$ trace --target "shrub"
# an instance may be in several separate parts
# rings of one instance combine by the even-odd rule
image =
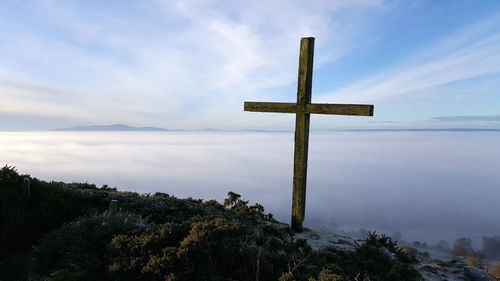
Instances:
[[[469,254],[474,253],[474,251],[472,247],[472,242],[471,238],[463,237],[456,240],[455,239],[453,250],[452,248],[451,255],[454,256],[466,256]]]
[[[49,276],[54,280],[106,280],[107,264],[106,256],[107,250],[107,246],[115,235],[132,233],[143,225],[141,217],[125,213],[119,213],[113,217],[108,217],[103,214],[82,217],[76,222],[68,223],[61,228],[52,232],[43,238],[33,250],[33,265],[32,278],[36,279],[39,278]]]
[[[367,278],[371,280],[395,280],[418,280],[419,275],[417,271],[407,264],[416,261],[410,257],[403,251],[396,246],[398,245],[385,235],[379,235],[374,232],[369,232],[364,244],[357,248],[352,258],[353,266],[350,275],[354,277],[357,273],[361,273],[362,280]],[[394,262],[380,249],[384,248],[395,254],[399,261]]]
[[[486,262],[484,256],[478,253],[472,253],[465,256],[465,259],[467,264],[478,268],[482,268],[482,269],[486,268]]]
[[[317,279],[310,277],[308,281],[339,281],[343,280],[343,277],[339,275],[334,273],[329,269],[323,269],[319,274]]]
[[[240,280],[254,280],[258,275],[262,280],[277,279],[286,263],[283,252],[281,239],[286,233],[276,229],[269,231],[269,225],[256,227],[251,225],[231,220],[229,214],[219,214],[195,217],[191,222],[152,225],[140,234],[131,236],[123,235],[116,236],[110,244],[110,263],[109,269],[114,279],[125,280],[149,280],[153,279],[198,280],[219,280],[223,279]]]
[[[144,232],[134,235],[125,235],[121,234],[114,237],[109,245],[109,258],[110,262],[108,269],[113,279],[120,280],[140,280],[150,278],[160,278],[166,276],[175,277],[168,273],[178,266],[177,257],[177,248],[179,244],[189,232],[190,228],[189,223],[177,224],[179,223],[167,223],[160,225],[153,225],[147,228]]]

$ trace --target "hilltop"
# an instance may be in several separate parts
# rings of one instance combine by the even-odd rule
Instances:
[[[18,173],[14,168],[6,166],[0,170],[0,224],[3,228],[0,239],[0,280],[240,280],[323,280],[423,280],[441,280],[443,274],[447,274],[449,280],[470,280],[470,267],[458,260],[447,264],[429,260],[423,261],[418,254],[410,253],[388,237],[371,232],[365,239],[357,240],[338,234],[307,230],[302,233],[293,233],[288,225],[278,222],[258,204],[250,205],[237,194],[230,192],[224,202],[188,198],[180,199],[166,193],[144,194],[119,191],[106,185],[101,187],[86,183],[47,182]],[[23,186],[28,178],[30,183],[30,200]],[[116,210],[110,202],[114,200],[119,205]]]

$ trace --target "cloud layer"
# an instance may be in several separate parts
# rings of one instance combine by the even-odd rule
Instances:
[[[401,231],[407,240],[419,239],[433,242],[443,239],[452,240],[462,236],[499,235],[500,229],[498,223],[497,201],[500,195],[498,171],[500,160],[498,145],[500,134],[496,132],[339,132],[335,133],[311,133],[310,140],[306,220],[308,225],[331,229],[336,226],[342,229],[370,228],[388,232]],[[159,191],[179,196],[222,200],[230,190],[239,193],[246,199],[261,203],[280,220],[289,222],[290,213],[293,161],[293,133],[90,133],[53,133],[12,133],[0,135],[0,164],[15,164],[20,171],[46,180],[77,181],[116,186],[123,190],[153,193]]]

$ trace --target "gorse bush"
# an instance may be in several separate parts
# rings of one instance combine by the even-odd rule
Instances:
[[[258,204],[250,206],[239,194],[230,192],[222,205],[215,200],[179,199],[165,193],[148,194],[142,195],[131,192],[121,192],[107,186],[98,188],[90,184],[67,184],[56,182],[49,183],[32,179],[32,208],[28,211],[23,208],[23,175],[18,175],[14,168],[3,167],[0,176],[0,201],[2,208],[2,249],[0,267],[0,280],[139,280],[336,280],[418,280],[418,275],[409,264],[413,261],[396,247],[390,238],[370,232],[365,242],[352,253],[333,250],[313,251],[305,240],[295,240],[289,227],[279,224]],[[111,200],[118,200],[120,211],[114,216],[108,216],[106,211]],[[398,260],[390,259],[385,251],[393,253]]]
[[[119,213],[113,217],[109,217],[100,214],[82,217],[78,221],[69,223],[45,236],[38,244],[33,251],[33,260],[32,279],[44,279],[39,277],[49,276],[54,280],[109,280],[106,276],[106,270],[108,262],[106,258],[108,242],[117,235],[122,234],[131,234],[139,232],[141,227],[143,227],[142,220],[139,216],[124,213]]]
[[[369,232],[364,244],[357,248],[352,259],[352,269],[351,273],[358,272],[372,280],[395,280],[414,280],[420,276],[414,269],[407,266],[410,263],[416,261],[415,259],[410,257],[401,249],[388,237],[384,235],[380,236],[374,232]],[[392,256],[392,257],[388,255],[389,252]]]
[[[113,225],[103,216],[83,217],[75,223],[70,223],[46,236],[34,250],[34,270],[31,278],[40,279],[49,277],[54,278],[77,278],[97,280],[162,280],[166,279],[185,280],[220,280],[224,279],[243,280],[255,279],[257,275],[266,280],[277,279],[288,261],[287,254],[282,248],[284,240],[291,240],[289,229],[280,229],[264,221],[248,223],[254,210],[248,207],[247,211],[239,210],[247,215],[241,217],[231,211],[225,210],[214,211],[206,215],[195,216],[181,223],[171,222],[149,225],[142,229],[136,224],[125,224],[126,220],[115,220]],[[88,250],[87,256],[73,255],[64,253],[75,253]],[[264,217],[255,214],[255,218]]]
[[[220,280],[225,279],[246,280],[257,274],[256,261],[264,258],[258,245],[251,228],[239,222],[234,222],[220,215],[195,218],[190,224],[186,223],[179,224],[173,223],[153,226],[140,235],[134,236],[116,236],[110,244],[111,254],[114,262],[108,267],[117,279],[124,280],[158,280],[166,278],[174,278],[178,280],[206,280],[213,279]],[[261,274],[268,269],[260,268]]]

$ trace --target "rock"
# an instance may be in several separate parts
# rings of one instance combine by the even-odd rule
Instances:
[[[414,265],[414,268],[420,273],[424,280],[429,281],[441,281],[445,280],[450,281],[469,281],[471,280],[464,276],[464,270],[455,266],[457,265],[451,264],[440,264],[432,262],[430,263],[418,263]]]
[[[458,265],[463,265],[463,266],[467,265],[467,263],[464,257],[463,256],[460,256],[456,257],[457,258],[451,260],[451,262],[453,262],[457,264]]]
[[[496,279],[492,277],[484,271],[478,268],[471,266],[467,265],[463,257],[458,257],[453,259],[448,262],[444,262],[437,260],[427,263],[421,263],[414,265],[414,268],[417,269],[424,279],[429,281],[440,280],[457,281],[461,280],[474,281],[496,281]]]
[[[305,239],[310,247],[314,250],[323,250],[331,248],[338,250],[345,251],[354,251],[360,240],[355,240],[350,237],[329,232],[319,231],[312,230],[305,228],[303,232],[294,234],[294,239]]]
[[[478,268],[471,266],[466,266],[464,267],[465,275],[468,277],[473,281],[495,281],[497,280],[484,271]]]

